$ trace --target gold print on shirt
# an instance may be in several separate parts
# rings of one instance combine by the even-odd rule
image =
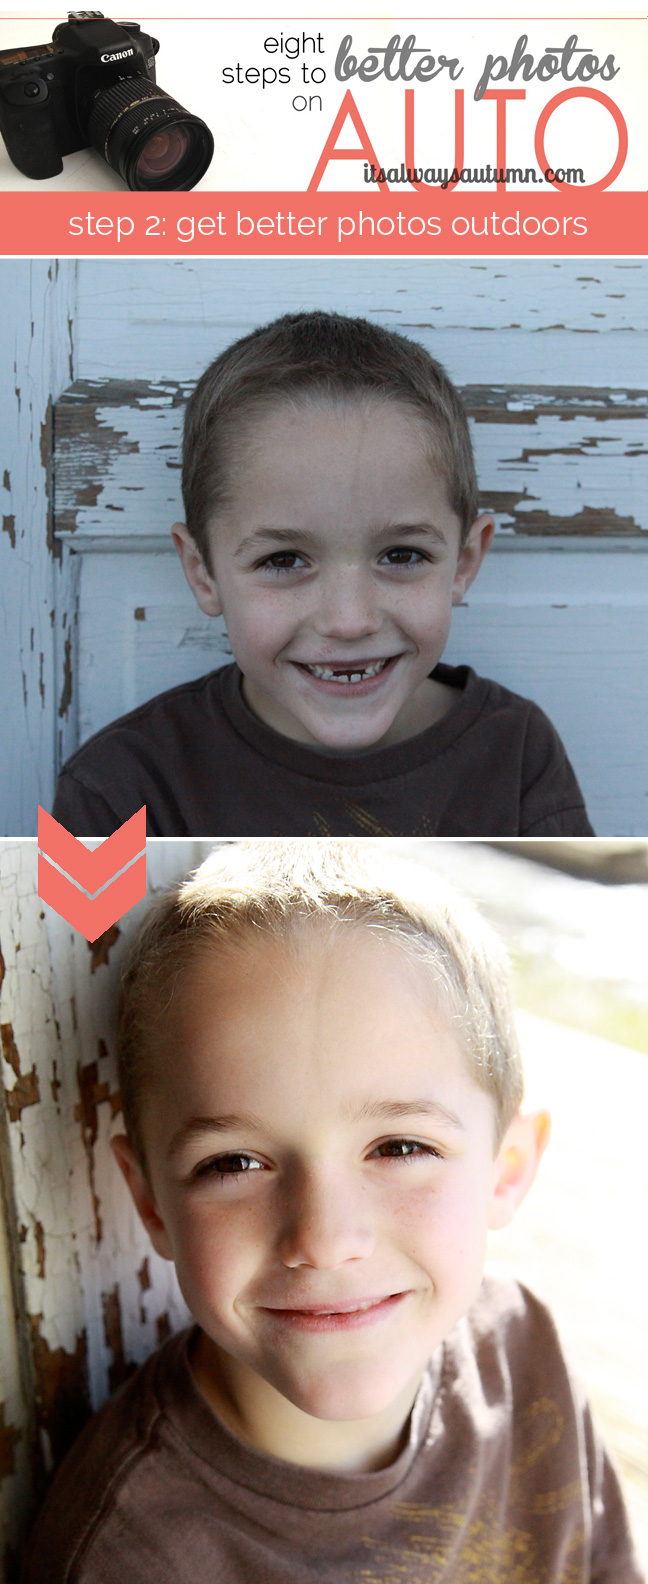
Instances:
[[[523,1414],[516,1419],[517,1439],[522,1442],[523,1452],[511,1463],[510,1482],[510,1502],[529,1511],[528,1500],[529,1493],[524,1488],[528,1474],[545,1456],[559,1445],[564,1429],[564,1414],[552,1399],[544,1397],[531,1402]]]
[[[384,1543],[365,1535],[363,1542],[373,1561],[357,1571],[356,1584],[548,1584],[585,1584],[585,1538],[580,1477],[559,1485],[552,1482],[561,1471],[555,1455],[565,1428],[564,1414],[551,1398],[542,1398],[532,1402],[516,1422],[517,1441],[523,1449],[510,1466],[507,1476],[500,1466],[475,1507],[463,1511],[446,1502],[433,1506],[402,1502],[395,1507],[394,1517],[403,1523],[403,1541]],[[524,1525],[524,1514],[540,1522],[533,1533]],[[573,1508],[573,1519],[556,1517]],[[514,1516],[523,1522],[507,1524],[506,1519]],[[545,1460],[546,1488],[540,1464]]]
[[[339,804],[340,812],[339,818],[344,822],[344,831],[339,830],[337,819],[335,830],[331,824],[330,819],[319,811],[315,811],[314,818],[316,829],[314,834],[325,836],[337,834],[358,835],[377,837],[388,837],[398,835],[394,830],[381,824],[377,819],[360,805],[345,799]],[[436,828],[424,814],[416,819],[416,829],[405,834],[431,837],[436,834]]]
[[[558,1544],[555,1561],[562,1550],[563,1562],[560,1572],[548,1571],[546,1553],[540,1557],[536,1538],[527,1531],[512,1526],[501,1529],[495,1503],[485,1505],[480,1516],[469,1517],[446,1504],[435,1508],[403,1504],[396,1511],[408,1524],[416,1524],[398,1545],[377,1543],[368,1535],[363,1541],[372,1555],[372,1565],[358,1569],[356,1584],[546,1584],[549,1576],[554,1584],[584,1584],[584,1533],[582,1524],[570,1538],[566,1551]]]

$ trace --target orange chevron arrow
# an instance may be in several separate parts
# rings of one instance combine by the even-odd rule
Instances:
[[[38,811],[38,895],[88,940],[93,941],[146,894],[146,860],[143,851],[146,841],[146,810],[144,806],[92,852],[41,807]]]

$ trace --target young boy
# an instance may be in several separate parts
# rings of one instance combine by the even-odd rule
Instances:
[[[471,909],[420,867],[349,842],[246,842],[224,847],[152,910],[123,977],[118,1041],[126,1136],[115,1139],[114,1150],[158,1254],[173,1261],[196,1326],[164,1345],[88,1426],[57,1477],[32,1540],[26,1584],[192,1584],[202,1579],[230,1584],[397,1584],[641,1584],[617,1480],[565,1364],[551,1319],[540,1302],[514,1282],[482,1278],[487,1227],[505,1226],[530,1186],[549,1134],[547,1114],[521,1114],[522,1078],[501,947]]]
[[[492,538],[493,518],[480,510],[467,420],[458,395],[441,366],[419,345],[366,321],[322,312],[286,316],[235,343],[207,369],[187,407],[182,480],[187,525],[176,524],[173,536],[189,582],[203,612],[224,616],[236,663],[156,697],[87,741],[63,768],[53,812],[76,835],[108,835],[145,803],[150,835],[592,835],[580,790],[557,733],[537,706],[462,667],[441,665],[452,612],[475,577]]]

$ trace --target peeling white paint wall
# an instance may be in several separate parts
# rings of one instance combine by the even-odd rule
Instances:
[[[81,260],[76,377],[132,377],[194,379],[230,341],[281,313],[316,308],[363,315],[422,341],[459,384],[521,383],[644,386],[648,313],[648,269],[641,259],[292,259],[243,259]]]
[[[1,1066],[0,1129],[5,1137],[3,1212],[0,1224],[0,1525],[0,1544],[14,1548],[33,1500],[88,1416],[168,1334],[186,1322],[187,1313],[170,1264],[156,1256],[137,1218],[109,1148],[111,1134],[122,1129],[111,1031],[115,984],[124,947],[145,906],[144,902],[93,946],[38,900],[36,841],[0,840],[0,949],[4,970],[0,985]],[[201,856],[192,843],[149,844],[148,895],[185,873]]]
[[[51,806],[56,756],[70,751],[66,702],[76,657],[74,646],[75,600],[71,580],[78,569],[52,534],[51,421],[52,403],[74,377],[73,330],[76,296],[76,265],[74,261],[0,259],[0,292],[3,308],[0,324],[0,431],[2,435],[0,558],[0,651],[0,705],[3,729],[3,751],[0,755],[0,834],[34,834],[37,802]]]

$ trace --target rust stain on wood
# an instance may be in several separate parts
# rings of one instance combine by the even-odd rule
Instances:
[[[142,1294],[151,1288],[151,1283],[148,1258],[144,1257],[141,1265],[137,1272],[138,1281]],[[139,1311],[141,1323],[146,1324],[147,1317],[144,1305],[140,1301]]]
[[[92,975],[101,965],[108,965],[110,950],[121,934],[119,927],[115,923],[93,942],[88,943],[91,956],[90,971]]]
[[[68,712],[72,698],[73,686],[72,663],[71,655],[72,649],[72,634],[68,632],[64,645],[63,684],[58,713],[60,718],[64,717]]]
[[[75,1106],[74,1119],[82,1123],[84,1141],[94,1147],[98,1132],[98,1121],[97,1106],[109,1099],[109,1084],[105,1081],[99,1084],[97,1061],[82,1066],[77,1064],[77,1079],[81,1102]]]
[[[15,1040],[11,1023],[0,1024],[0,1039],[4,1058],[11,1067],[18,1079],[20,1076],[20,1059]],[[4,962],[3,964],[3,976],[4,974]]]
[[[57,453],[57,470],[66,469],[66,458],[71,456],[73,469],[78,469],[80,452],[85,452],[85,463],[88,464],[88,452],[92,457],[92,466],[84,466],[85,480],[82,486],[74,491],[75,507],[56,511],[56,529],[74,532],[77,526],[77,511],[83,507],[96,506],[104,486],[104,479],[115,457],[139,451],[139,442],[128,438],[127,428],[122,430],[98,419],[98,410],[107,406],[105,389],[100,382],[78,381],[58,402],[55,411],[55,433]],[[124,382],[110,381],[109,385],[124,390],[128,388]],[[118,396],[115,405],[129,404],[119,403]],[[93,482],[88,482],[88,473]]]
[[[118,1090],[111,1095],[108,1081],[98,1082],[98,1063],[94,1061],[83,1066],[77,1064],[77,1082],[81,1101],[75,1106],[74,1119],[81,1124],[81,1132],[86,1157],[95,1223],[95,1234],[97,1243],[102,1242],[103,1230],[99,1199],[96,1190],[94,1149],[98,1134],[98,1105],[109,1102],[112,1119],[122,1107]]]
[[[15,515],[10,514],[3,516],[2,523],[2,528],[9,536],[11,547],[15,549],[16,543],[15,520]]]
[[[113,1361],[109,1368],[109,1383],[112,1392],[133,1374],[136,1366],[125,1360],[119,1290],[119,1283],[115,1284],[109,1292],[102,1295],[102,1300],[105,1341],[113,1356]]]
[[[0,1402],[0,1482],[15,1473],[15,1460],[14,1451],[16,1443],[21,1440],[21,1431],[5,1421],[5,1404]]]
[[[11,1122],[19,1121],[23,1110],[39,1102],[40,1098],[38,1077],[34,1066],[29,1073],[20,1076],[12,1090],[5,1090],[5,1097],[8,1115]]]
[[[171,1332],[171,1328],[169,1320],[168,1313],[165,1311],[157,1317],[156,1324],[157,1341],[159,1346],[169,1339]]]
[[[585,417],[604,423],[609,420],[632,419],[645,420],[648,408],[648,396],[644,389],[624,387],[618,391],[600,387],[570,386],[545,387],[537,385],[493,386],[469,385],[459,388],[469,416],[477,423],[496,424],[536,424],[539,418],[550,417],[566,422]]]
[[[80,1096],[80,1103],[75,1106],[74,1116],[76,1121],[81,1122],[81,1133],[86,1157],[95,1224],[95,1235],[97,1244],[102,1241],[103,1229],[99,1199],[96,1191],[94,1149],[98,1133],[98,1105],[109,1100],[110,1094],[108,1082],[98,1083],[98,1070],[97,1061],[82,1066],[77,1064],[77,1080]]]
[[[573,536],[582,535],[590,537],[636,535],[642,531],[633,516],[621,516],[612,508],[600,508],[584,507],[579,513],[558,517],[544,509],[518,510],[522,502],[532,498],[527,491],[484,491],[480,497],[481,509],[509,515],[514,519],[514,530],[518,535]]]
[[[34,1220],[34,1229],[36,1242],[37,1264],[37,1273],[40,1279],[44,1279],[46,1254],[44,1229],[40,1221]]]
[[[32,1350],[36,1383],[35,1399],[38,1422],[48,1435],[55,1465],[59,1463],[80,1432],[91,1414],[87,1376],[87,1336],[84,1328],[78,1336],[74,1353],[68,1353],[61,1347],[52,1350],[40,1331],[42,1315],[31,1316]]]
[[[45,417],[40,426],[40,454],[41,462],[45,475],[45,496],[47,505],[46,518],[46,540],[47,548],[55,559],[61,560],[62,554],[62,546],[55,536],[52,483],[53,477],[53,405],[51,395],[48,400]]]
[[[587,437],[571,445],[542,447],[523,447],[518,455],[502,457],[500,463],[508,465],[518,463],[527,463],[535,458],[554,456],[585,456],[594,451],[598,451],[598,439],[591,437]]]

